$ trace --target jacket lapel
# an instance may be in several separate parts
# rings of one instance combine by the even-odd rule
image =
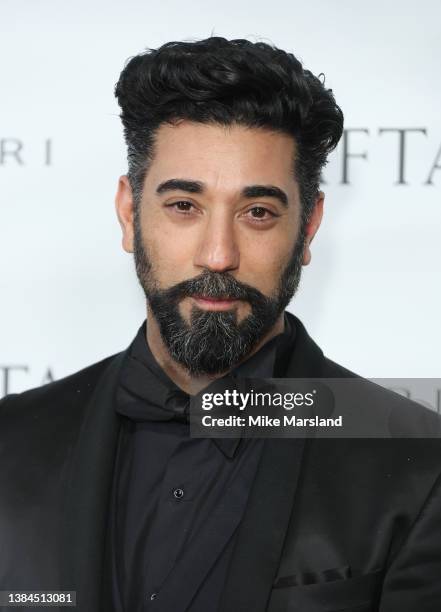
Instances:
[[[301,321],[291,313],[285,312],[296,329],[295,345],[286,372],[285,378],[321,378],[324,374],[325,358],[322,351],[309,335]]]
[[[81,430],[72,456],[70,475],[66,486],[60,556],[62,584],[64,589],[77,590],[77,605],[81,612],[97,612],[99,608],[100,589],[107,519],[107,514],[119,426],[118,418],[113,406],[116,385],[120,369],[127,351],[117,355],[102,375],[88,404]]]
[[[286,533],[293,508],[305,444],[305,438],[287,439],[278,439],[270,438],[265,440],[265,445],[250,495],[246,511],[240,526],[220,608],[221,612],[265,612],[273,583],[279,565]],[[296,337],[294,350],[286,370],[286,378],[297,378],[320,377],[323,371],[324,357],[322,351],[309,336],[301,322],[292,313],[287,313],[296,327]]]

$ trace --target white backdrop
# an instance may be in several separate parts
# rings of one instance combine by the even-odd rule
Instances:
[[[357,3],[352,1],[225,0],[221,2],[166,0],[160,3],[136,0],[60,2],[53,0],[3,2],[0,17],[0,239],[0,395],[42,384],[50,373],[56,379],[126,347],[144,318],[144,303],[130,256],[122,252],[113,203],[118,175],[126,171],[125,152],[113,87],[126,59],[147,47],[156,47],[167,41],[204,38],[212,34],[228,37],[266,40],[295,53],[313,73],[323,72],[345,114],[348,154],[357,155],[347,158],[347,185],[344,181],[344,145],[339,146],[325,172],[325,217],[314,242],[311,266],[305,268],[300,290],[290,306],[328,356],[366,377],[439,377],[441,286],[439,270],[441,258],[441,120],[440,115],[441,5],[438,0]],[[420,130],[406,133],[400,178],[400,133],[380,130]]]

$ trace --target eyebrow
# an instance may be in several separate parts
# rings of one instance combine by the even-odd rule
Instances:
[[[280,188],[273,185],[260,185],[256,184],[244,187],[241,193],[242,197],[249,198],[270,197],[276,199],[282,204],[284,208],[288,208],[288,195]],[[200,194],[204,192],[205,188],[204,183],[199,181],[184,179],[172,178],[174,179],[169,179],[159,184],[156,190],[157,195],[162,194],[166,192],[179,190],[189,193]]]

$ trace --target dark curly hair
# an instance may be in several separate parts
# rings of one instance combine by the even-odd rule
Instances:
[[[265,128],[293,135],[297,146],[297,154],[293,165],[301,196],[303,221],[307,221],[319,188],[321,172],[329,154],[337,145],[343,130],[343,114],[336,102],[331,89],[326,89],[323,82],[304,67],[294,55],[263,42],[253,42],[242,39],[228,40],[221,37],[211,37],[204,40],[192,42],[169,42],[156,49],[150,49],[130,59],[122,71],[115,89],[115,95],[121,108],[121,115],[128,152],[128,175],[136,203],[140,200],[148,164],[153,156],[156,130],[165,122],[172,123],[179,119],[223,125],[239,124],[244,126]]]

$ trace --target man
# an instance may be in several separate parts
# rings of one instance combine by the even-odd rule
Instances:
[[[189,433],[188,414],[189,398],[221,378],[352,378],[356,375],[326,358],[297,318],[285,310],[299,285],[301,267],[311,261],[311,243],[322,220],[324,195],[319,189],[320,172],[342,133],[344,119],[331,91],[292,55],[263,43],[213,37],[199,42],[171,43],[131,58],[115,86],[128,148],[129,173],[119,179],[116,204],[125,250],[134,254],[137,275],[147,300],[147,318],[127,350],[55,383],[4,399],[0,407],[0,590],[73,590],[80,611],[242,612],[327,611],[433,612],[441,607],[441,448],[438,440],[420,440],[427,414],[406,400],[389,400],[402,406],[401,439],[326,439],[192,438]]]

